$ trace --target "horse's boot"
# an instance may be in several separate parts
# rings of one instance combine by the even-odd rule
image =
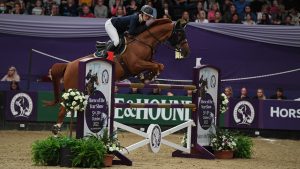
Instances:
[[[52,133],[55,135],[57,135],[61,130],[61,128],[57,125],[53,125],[52,129]]]

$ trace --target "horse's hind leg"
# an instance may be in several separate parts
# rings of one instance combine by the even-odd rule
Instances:
[[[60,132],[62,124],[63,124],[63,121],[66,114],[66,110],[65,107],[61,106],[60,109],[58,116],[57,124],[55,124],[52,128],[52,132],[55,136],[56,135]]]

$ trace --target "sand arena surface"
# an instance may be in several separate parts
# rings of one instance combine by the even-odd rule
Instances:
[[[232,169],[236,168],[243,169],[264,169],[268,168],[273,169],[300,169],[300,140],[287,140],[254,138],[254,155],[252,159],[213,160],[179,158],[175,158],[171,157],[171,153],[175,150],[163,145],[159,153],[155,154],[149,152],[147,146],[133,151],[127,156],[133,161],[133,166],[114,166],[109,168],[118,169],[157,169],[155,168],[164,169],[219,169],[217,168]],[[34,166],[31,160],[31,145],[35,140],[44,139],[52,134],[48,131],[18,131],[15,130],[11,131],[0,131],[0,169],[27,169],[50,168],[63,168],[58,166],[56,167]],[[128,133],[119,133],[119,139],[124,146],[135,142],[141,140],[141,137]],[[166,138],[179,144],[181,135],[174,134]]]

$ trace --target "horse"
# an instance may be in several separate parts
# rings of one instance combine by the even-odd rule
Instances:
[[[190,50],[187,39],[185,34],[184,25],[181,25],[180,22],[173,23],[170,19],[156,19],[145,31],[138,35],[134,37],[125,37],[127,46],[125,51],[121,54],[114,57],[115,67],[115,80],[118,81],[127,78],[131,76],[135,76],[144,71],[150,71],[154,75],[158,74],[164,69],[164,65],[153,60],[153,55],[158,44],[162,44],[163,42],[168,41],[171,46],[168,45],[168,48],[172,46],[172,50],[176,50],[180,52],[183,58],[189,54]],[[75,88],[78,89],[78,66],[81,59],[93,57],[95,56],[93,54],[80,58],[68,63],[56,63],[52,66],[51,70],[53,87],[54,93],[54,101],[45,101],[44,104],[46,106],[52,106],[60,102],[60,79],[64,78],[63,79],[64,83],[64,89],[67,90],[71,88]],[[53,127],[52,133],[57,134],[60,130],[60,128],[63,122],[66,112],[65,108],[61,105],[60,109],[57,122]]]

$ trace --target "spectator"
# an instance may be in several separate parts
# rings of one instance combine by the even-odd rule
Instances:
[[[41,0],[37,0],[35,4],[35,7],[33,8],[31,13],[33,14],[31,15],[44,15],[44,8],[42,6],[42,1]]]
[[[244,0],[236,0],[234,3],[235,7],[236,5],[237,12],[240,16],[241,15],[247,4],[248,6],[248,3]]]
[[[61,3],[60,8],[60,14],[63,16],[78,16],[78,13],[77,6],[74,2],[74,0],[66,0],[68,1],[63,0]]]
[[[16,91],[20,90],[19,83],[20,82],[15,81],[11,81],[10,84],[10,90],[12,91]]]
[[[235,12],[232,16],[231,21],[230,23],[235,24],[241,24],[241,22],[239,18],[239,15],[236,13]]]
[[[208,20],[209,22],[213,22],[215,19],[215,12],[220,10],[219,9],[218,3],[214,3],[212,6],[212,7],[208,13]]]
[[[193,93],[193,90],[187,90],[187,95],[188,97],[192,97]]]
[[[250,6],[248,5],[246,6],[245,7],[245,8],[240,17],[240,18],[242,22],[247,20],[247,15],[250,14],[252,19],[252,20],[256,22],[257,21],[257,17],[256,14],[254,14],[251,10]]]
[[[260,22],[261,18],[262,20],[262,15],[265,14],[267,14],[269,18],[270,21],[272,17],[270,14],[269,16],[268,5],[264,5],[264,7],[263,5],[261,11],[257,12],[257,22]]]
[[[57,3],[53,0],[46,0],[44,3],[44,7],[45,11],[44,14],[47,15],[51,15],[52,5]]]
[[[222,16],[220,11],[216,11],[215,13],[215,17],[213,18],[216,18],[212,21],[210,22],[213,23],[221,23],[225,22],[222,20]]]
[[[19,82],[20,80],[20,76],[19,76],[15,67],[11,66],[8,70],[7,74],[0,80],[3,81],[15,81]]]
[[[252,10],[252,12],[256,13],[261,12],[263,6],[266,5],[267,5],[267,4],[266,0],[253,0],[250,4],[250,6]]]
[[[231,86],[227,86],[229,87],[225,87],[224,92],[224,93],[227,97],[228,99],[233,97],[233,91]]]
[[[294,8],[290,11],[292,12],[289,14],[291,17],[291,24],[295,25],[299,25],[300,17],[300,13],[296,10],[298,9]]]
[[[170,90],[168,93],[167,91],[167,96],[174,96],[174,92],[173,94]]]
[[[130,89],[129,94],[142,94],[141,90],[137,88],[131,88],[131,91]]]
[[[262,88],[258,88],[256,94],[257,95],[253,97],[253,99],[264,100],[266,99],[266,97],[264,93],[264,90]]]
[[[250,99],[249,95],[248,97],[248,92],[246,87],[242,87],[240,92],[240,96],[237,98],[242,99]]]
[[[125,12],[123,11],[123,7],[122,6],[118,6],[117,10],[116,17],[120,17],[125,16]]]
[[[94,9],[94,14],[96,18],[107,18],[108,16],[108,10],[107,6],[104,5],[104,0],[97,0],[97,3]]]
[[[271,23],[269,19],[269,15],[267,13],[263,13],[265,14],[262,14],[262,17],[259,23],[257,24],[266,25],[270,25]]]
[[[94,14],[90,12],[90,10],[89,6],[85,5],[83,5],[82,8],[82,15],[81,13],[80,17],[89,18],[95,18]]]
[[[243,24],[248,25],[256,25],[255,21],[253,20],[251,14],[246,14],[246,20],[242,22]]]
[[[178,20],[182,26],[187,24],[189,21],[189,12],[187,11],[185,11],[182,13],[182,17]]]
[[[208,11],[204,9],[203,3],[200,1],[198,1],[197,4],[196,9],[197,7],[197,13],[198,13],[202,10],[204,10],[206,12]]]
[[[271,96],[270,99],[282,100],[286,100],[287,98],[288,97],[284,96],[284,92],[282,88],[277,88],[276,90],[276,94]]]
[[[199,1],[202,5],[204,11],[205,10],[207,13],[208,9],[209,9],[207,0],[198,0],[198,3]]]
[[[126,10],[124,6],[123,5],[123,0],[116,0],[114,5],[111,7],[110,11],[112,16],[116,16],[118,7],[121,6],[122,7],[125,14],[126,16]]]
[[[272,20],[272,24],[275,25],[279,25],[283,24],[282,21],[281,17],[279,16],[278,16]]]
[[[20,15],[24,14],[24,12],[21,7],[21,4],[19,3],[15,3],[14,7],[11,13],[12,14],[16,14]]]
[[[0,4],[0,14],[8,14],[9,12],[5,3],[1,1]]]
[[[225,13],[230,11],[231,5],[233,5],[232,1],[230,0],[225,0],[222,6],[221,11],[224,15]]]
[[[136,3],[136,0],[130,0],[130,6],[129,4],[126,8],[127,15],[131,15],[135,13],[138,13],[138,7]]]
[[[282,25],[293,26],[295,26],[290,22],[292,21],[292,17],[289,15],[287,17],[286,15],[284,22],[280,24]]]
[[[170,8],[169,4],[165,1],[163,5],[163,10],[162,8],[163,17],[165,15],[170,17],[170,19],[175,17],[174,16],[173,10],[174,9]]]
[[[273,0],[272,5],[270,9],[270,13],[272,17],[273,18],[274,18],[280,13],[281,13],[280,9],[279,9],[277,0]]]
[[[206,12],[203,10],[199,11],[199,13],[197,15],[197,19],[194,21],[197,23],[209,23],[207,19],[206,18]]]
[[[224,17],[224,22],[229,23],[232,21],[232,17],[235,13],[236,15],[236,7],[232,4],[231,6],[230,4],[230,9],[229,10],[225,12]]]
[[[52,7],[50,16],[60,16],[59,10],[59,6],[57,4],[53,4]]]
[[[150,0],[148,0],[146,5],[150,5],[148,6],[152,7],[153,11],[153,18],[155,18],[156,20],[157,16],[157,9],[153,6],[153,2]]]

